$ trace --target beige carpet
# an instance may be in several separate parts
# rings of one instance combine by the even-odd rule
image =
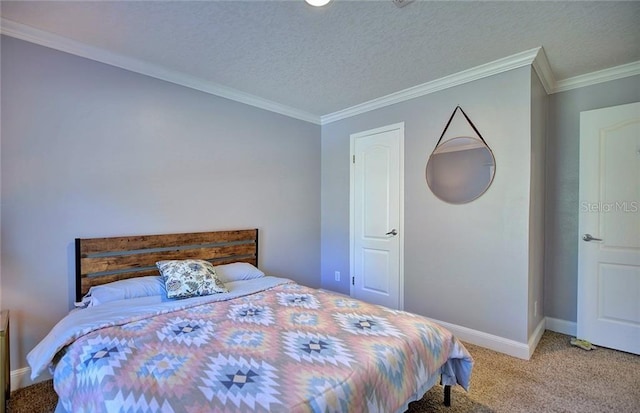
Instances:
[[[570,336],[546,331],[531,360],[524,361],[473,345],[465,344],[475,359],[470,393],[466,393],[458,387],[452,390],[452,407],[443,406],[443,390],[439,385],[431,389],[421,400],[410,404],[408,412],[444,412],[449,413],[472,412],[562,412],[571,413],[640,412],[640,356],[604,349],[585,351],[569,345]],[[14,392],[9,402],[9,413],[41,413],[53,411],[57,400],[50,380]]]

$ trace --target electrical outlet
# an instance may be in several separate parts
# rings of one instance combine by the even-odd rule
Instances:
[[[341,275],[339,271],[335,271],[334,275],[335,279],[335,281],[340,281],[340,277]]]

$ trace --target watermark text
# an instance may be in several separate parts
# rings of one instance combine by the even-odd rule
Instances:
[[[640,201],[627,201],[605,202],[590,202],[582,201],[580,204],[580,212],[607,213],[617,212],[630,213],[636,213],[640,211]]]

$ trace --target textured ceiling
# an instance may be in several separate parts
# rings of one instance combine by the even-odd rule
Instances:
[[[399,9],[390,1],[335,1],[325,8],[316,9],[297,1],[162,1],[45,2],[25,1],[3,1],[0,9],[3,18],[130,58],[136,59],[202,80],[227,87],[319,116],[331,113],[536,47],[543,46],[556,81],[640,60],[640,2],[495,2],[417,1]]]

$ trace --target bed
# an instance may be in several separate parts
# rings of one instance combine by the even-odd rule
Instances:
[[[59,400],[57,412],[241,412],[401,412],[437,383],[444,386],[446,404],[450,403],[450,386],[460,385],[468,390],[473,360],[463,345],[447,330],[415,314],[374,305],[324,290],[311,289],[284,278],[267,276],[258,269],[258,229],[106,238],[76,239],[76,298],[81,309],[71,310],[27,356],[34,379],[49,368]],[[204,284],[194,283],[195,277],[173,285],[174,276],[182,277],[185,265],[206,272]]]

